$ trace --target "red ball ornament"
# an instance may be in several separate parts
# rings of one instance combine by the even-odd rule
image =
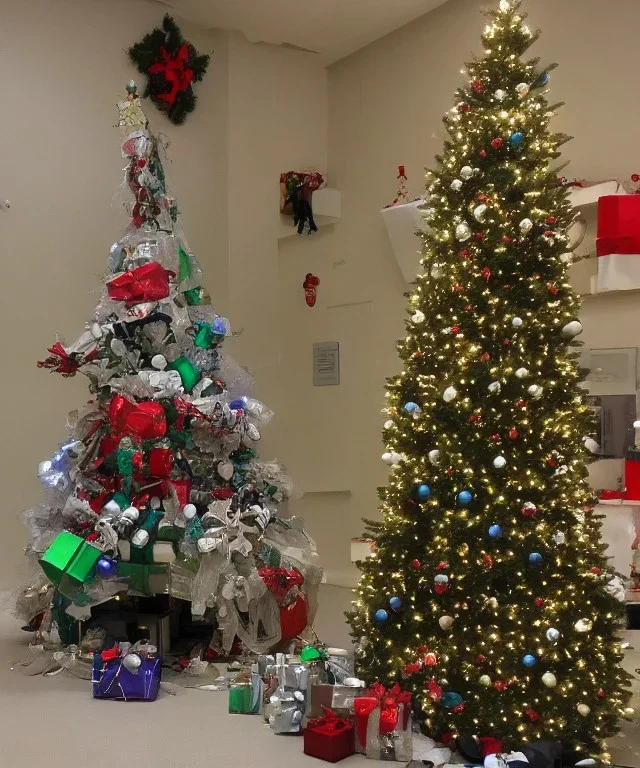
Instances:
[[[543,233],[544,235],[544,236],[548,238],[552,238],[554,235],[555,234],[553,230],[547,230]]]
[[[416,649],[418,654],[424,654],[428,652],[428,647],[424,645],[420,646]]]
[[[503,346],[509,346],[511,342],[510,339],[504,338],[502,344],[503,342]]]
[[[494,564],[494,560],[492,556],[488,553],[483,559],[483,561],[485,565],[488,569],[492,569]]]
[[[473,307],[471,306],[473,305],[466,305],[465,307],[465,311],[471,311]]]
[[[484,239],[485,238],[485,234],[480,232],[476,232],[478,233],[475,233],[475,239],[476,239],[480,241]]]
[[[484,149],[482,149],[479,153],[480,157],[485,158],[486,158],[488,154],[486,150]]]
[[[447,563],[443,561],[440,561],[436,567],[436,570],[439,571],[445,570],[449,567]]]
[[[491,435],[490,439],[494,442],[497,442],[501,440],[501,437],[498,433]]]
[[[491,271],[489,267],[484,267],[481,273],[483,277],[487,280],[489,280],[491,276]]]
[[[552,216],[550,216],[546,218],[545,222],[549,225],[555,225],[557,222],[557,218]]]
[[[433,653],[427,653],[424,658],[424,664],[431,667],[437,665],[437,656]]]
[[[417,569],[421,567],[421,561],[417,559],[415,559],[411,562],[411,566],[415,569]]]
[[[138,167],[143,168],[146,166],[147,162],[148,161],[144,158],[139,158],[137,162]]]
[[[605,697],[605,693],[604,689],[600,688],[596,694],[598,698],[603,698]],[[640,181],[640,176],[638,180]]]
[[[487,201],[489,199],[487,195],[482,194],[478,194],[476,197],[476,199],[477,201],[482,203]]]
[[[458,111],[461,113],[465,113],[469,112],[473,108],[467,103],[463,102],[458,105]]]
[[[501,681],[495,681],[494,686],[495,689],[499,692],[503,692],[507,689],[507,685],[505,682]]]
[[[558,287],[554,284],[552,283],[548,283],[546,287],[549,293],[553,295],[558,295],[559,291]]]
[[[532,709],[527,709],[525,713],[531,722],[537,722],[539,719],[539,715]]]
[[[511,427],[509,431],[509,440],[516,440],[520,437],[520,433],[518,431],[515,427]]]
[[[474,79],[471,84],[472,87],[475,92],[479,94],[483,93],[484,89],[482,82],[478,79]]]
[[[454,472],[454,471],[453,467],[448,467],[445,471],[445,473],[447,476],[451,476]]]
[[[465,707],[463,703],[460,703],[453,708],[453,712],[456,714],[460,714],[464,712]]]
[[[527,405],[527,401],[523,400],[519,400],[515,402],[516,407],[526,409]]]
[[[481,355],[480,359],[482,362],[486,362],[490,360],[490,354],[486,352]]]
[[[601,575],[602,571],[599,567],[594,567],[592,568],[591,569],[591,573],[597,576]]]
[[[450,330],[453,335],[456,335],[460,333],[460,327],[456,325],[453,325]]]
[[[512,238],[506,235],[505,234],[502,238],[502,242],[505,244],[509,244],[512,242]]]
[[[502,138],[498,137],[499,138],[496,138],[491,141],[491,145],[494,149],[498,150],[503,147],[504,141]]]
[[[465,249],[464,249],[459,252],[459,257],[464,260],[469,259],[471,255],[469,250]]]
[[[475,658],[475,662],[479,664],[485,663],[487,661],[487,657],[486,656],[482,654],[478,654]]]
[[[632,174],[631,179],[634,183],[636,183],[640,182],[640,175],[636,174]]]
[[[403,672],[405,675],[409,675],[417,673],[421,670],[422,666],[419,662],[416,662],[405,665]]]
[[[468,421],[474,423],[474,422],[478,422],[480,420],[480,416],[476,414],[471,414],[473,415],[469,416]]]
[[[446,583],[437,583],[434,585],[434,589],[437,594],[443,594],[448,590],[448,586],[450,586]]]
[[[536,607],[540,608],[544,606],[545,602],[545,599],[541,597],[538,597],[534,599],[534,603]]]

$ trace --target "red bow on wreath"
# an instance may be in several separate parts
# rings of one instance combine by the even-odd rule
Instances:
[[[46,360],[37,362],[37,367],[42,368],[48,368],[60,373],[65,377],[69,377],[74,376],[81,366],[96,359],[99,353],[96,348],[84,356],[78,353],[68,353],[60,342],[56,342],[53,346],[48,349],[51,355]]]
[[[189,58],[188,44],[184,43],[175,54],[169,53],[163,45],[160,52],[162,60],[150,66],[148,70],[149,74],[162,74],[171,86],[171,90],[165,93],[158,93],[155,98],[165,101],[168,105],[173,106],[179,94],[187,90],[193,81],[194,71],[186,66]]]

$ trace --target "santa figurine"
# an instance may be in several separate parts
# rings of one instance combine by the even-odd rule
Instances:
[[[317,294],[316,289],[320,282],[319,278],[311,273],[307,273],[303,286],[305,293],[305,299],[308,306],[312,307],[316,304]]]

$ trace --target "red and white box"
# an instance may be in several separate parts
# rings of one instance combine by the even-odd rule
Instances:
[[[600,198],[598,204],[598,223],[596,247],[598,258],[598,291],[629,290],[640,288],[640,195],[609,195]]]

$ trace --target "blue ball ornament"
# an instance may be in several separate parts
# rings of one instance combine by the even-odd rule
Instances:
[[[463,702],[462,696],[456,692],[451,691],[444,693],[441,700],[444,706],[449,709],[452,709],[457,706]]]
[[[524,134],[519,131],[514,133],[510,137],[510,143],[515,147],[519,147],[522,143],[524,138]]]
[[[490,537],[495,538],[497,538],[501,533],[501,528],[499,525],[495,524],[490,526],[488,532]]]
[[[418,486],[416,490],[417,496],[420,500],[427,500],[431,494],[431,490],[429,486],[423,483]]]
[[[458,495],[458,501],[461,505],[465,506],[472,502],[473,496],[471,492],[467,490],[462,490]]]
[[[547,85],[549,82],[551,78],[550,74],[547,72],[545,72],[540,76],[539,81],[541,85]]]
[[[248,399],[245,395],[241,397],[233,400],[229,403],[229,407],[233,410],[239,410],[245,408]]]
[[[530,564],[537,565],[541,563],[543,559],[541,554],[537,552],[534,552],[530,554],[528,559]]]
[[[404,406],[404,410],[408,413],[413,413],[420,409],[417,403],[410,401],[411,402],[407,402]]]
[[[113,578],[116,574],[117,570],[117,563],[112,558],[105,556],[101,556],[97,562],[96,567],[97,574],[103,579]]]
[[[392,596],[389,600],[389,604],[392,610],[397,611],[402,607],[402,600],[397,596]]]
[[[530,654],[527,654],[522,658],[522,662],[525,666],[530,668],[534,666],[535,665],[537,661],[536,657]]]
[[[379,609],[375,612],[374,617],[376,623],[380,624],[384,624],[388,620],[389,616],[388,612],[383,609]]]

